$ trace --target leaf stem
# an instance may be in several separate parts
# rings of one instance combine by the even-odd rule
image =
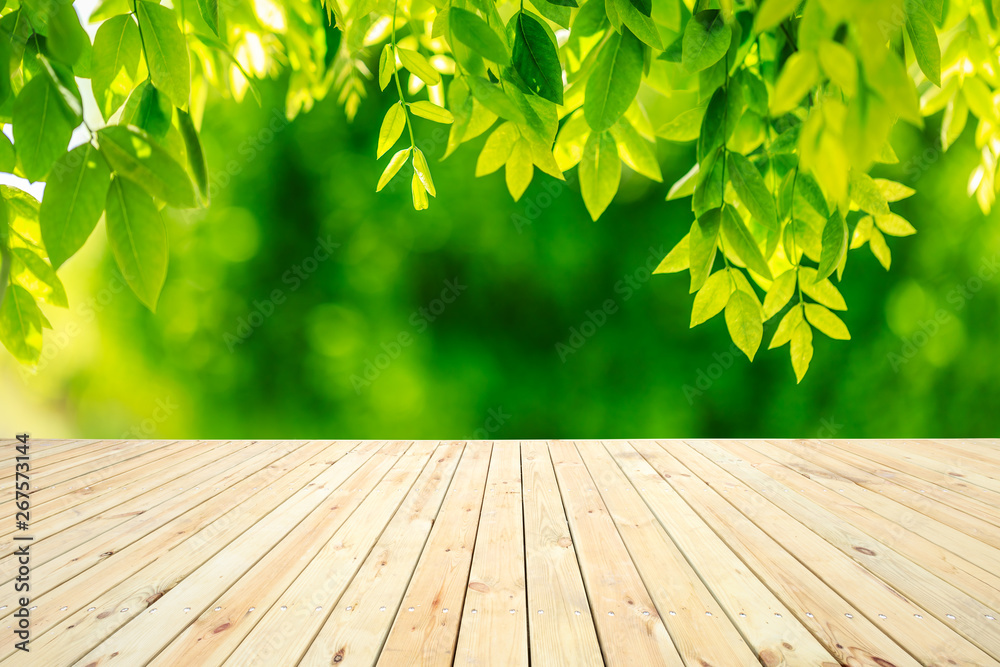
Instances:
[[[403,108],[405,118],[411,144],[411,149],[415,148],[415,140],[410,117],[405,100],[398,72],[395,62],[397,56],[396,51],[396,24],[398,0],[394,0],[393,11],[391,34],[391,40],[393,48],[393,74],[399,98],[399,101]]]

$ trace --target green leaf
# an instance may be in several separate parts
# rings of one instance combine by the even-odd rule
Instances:
[[[777,26],[794,12],[799,4],[800,0],[765,0],[760,6],[755,16],[754,25],[754,31],[759,34],[767,31]]]
[[[412,163],[415,171],[415,175],[419,178],[425,189],[431,196],[436,196],[436,189],[430,174],[429,166],[423,153],[419,148],[413,148],[413,152]]]
[[[382,174],[377,185],[376,192],[380,192],[398,172],[409,157],[411,149],[406,148],[399,151],[393,155]]]
[[[915,190],[906,186],[901,183],[881,178],[875,178],[874,181],[879,191],[887,202],[895,202],[909,197],[915,194]]]
[[[563,92],[562,69],[559,59],[556,45],[546,30],[539,21],[522,11],[513,18],[515,25],[512,61],[514,68],[533,92],[541,97],[559,105],[563,104]]]
[[[526,119],[524,115],[500,86],[479,77],[467,76],[466,80],[474,97],[488,109],[498,116],[517,123],[525,123]]]
[[[442,124],[452,124],[454,121],[454,117],[450,111],[436,104],[426,101],[421,100],[409,104],[410,110],[417,116]]]
[[[218,36],[220,35],[221,9],[218,0],[197,0],[198,8],[201,15],[211,30]]]
[[[657,182],[662,182],[662,176],[654,149],[638,132],[626,118],[622,117],[611,129],[612,134],[615,138],[622,161],[635,171]]]
[[[791,340],[797,326],[804,321],[803,309],[801,305],[797,304],[791,308],[782,319],[777,328],[768,349],[773,349],[781,346],[787,343]]]
[[[474,13],[457,7],[452,7],[448,13],[452,36],[466,46],[486,59],[503,66],[509,65],[511,61],[510,51],[507,45],[487,23]]]
[[[774,96],[771,100],[771,114],[775,117],[783,115],[796,107],[800,100],[819,82],[819,69],[815,55],[809,52],[798,51],[792,54],[786,62],[776,83]]]
[[[699,162],[703,163],[708,157],[715,154],[716,150],[722,146],[728,138],[726,134],[727,96],[724,88],[719,88],[713,94],[709,102],[703,117],[697,144],[697,154]]]
[[[722,213],[722,230],[725,241],[729,245],[729,250],[735,253],[749,269],[768,280],[772,280],[772,275],[756,241],[746,227],[738,212],[732,206],[724,205]]]
[[[582,196],[587,209],[593,220],[597,220],[614,198],[619,186],[621,171],[621,164],[615,140],[609,132],[593,132],[588,139],[579,167],[579,177]]]
[[[431,65],[425,56],[416,51],[398,47],[396,49],[401,65],[418,77],[428,85],[435,85],[440,83],[440,74]]]
[[[790,354],[794,372],[798,383],[800,383],[808,369],[813,355],[812,337],[812,330],[807,322],[802,321],[795,328],[792,334],[790,348]]]
[[[922,71],[931,82],[940,87],[941,83],[941,53],[936,30],[931,19],[921,0],[904,0],[906,30],[911,42],[916,59]]]
[[[690,267],[689,243],[690,233],[685,235],[660,263],[652,273],[657,274],[674,273],[686,270]]]
[[[666,197],[667,202],[684,197],[691,196],[693,192],[700,175],[700,166],[696,163],[689,171],[671,186]]]
[[[887,215],[879,215],[875,216],[875,222],[879,229],[884,233],[892,236],[903,237],[911,235],[916,233],[916,229],[906,220],[900,216],[894,213],[890,213]]]
[[[656,135],[668,140],[678,142],[688,142],[697,139],[700,134],[701,124],[707,107],[700,106],[685,111],[675,116],[672,120],[661,126],[656,131]]]
[[[782,310],[794,294],[797,275],[795,268],[786,271],[774,279],[766,294],[763,306],[763,316],[766,321]]]
[[[53,305],[65,308],[68,307],[68,299],[63,285],[56,273],[54,268],[41,257],[28,249],[19,247],[12,250],[13,255],[29,270],[37,280],[47,287],[42,298]],[[32,291],[32,286],[24,285],[22,280],[22,285]]]
[[[732,36],[732,32],[730,26],[726,24],[720,11],[715,9],[708,9],[694,14],[688,22],[683,35],[682,65],[691,73],[704,70],[718,62],[726,53],[729,48]]]
[[[168,245],[165,226],[153,199],[138,186],[127,180],[116,176],[112,181],[108,194],[106,221],[109,242],[119,268],[126,282],[144,305],[154,312],[166,276],[168,260]]]
[[[654,49],[663,50],[663,44],[655,23],[651,17],[648,8],[644,14],[631,0],[606,0],[606,2],[613,2],[616,13],[626,27],[630,29],[637,38]]]
[[[494,172],[507,163],[515,145],[520,137],[520,133],[515,125],[511,121],[500,124],[488,137],[478,158],[476,168],[476,176],[480,177]]]
[[[189,166],[198,190],[199,197],[204,205],[208,205],[210,197],[210,191],[207,162],[197,130],[191,117],[186,111],[179,109],[177,111],[180,131],[184,141]]]
[[[722,208],[713,208],[702,214],[692,225],[689,237],[690,270],[691,280],[690,293],[694,293],[701,288],[711,271],[715,259],[722,216]]]
[[[384,153],[396,143],[402,134],[406,123],[406,113],[401,103],[396,102],[392,105],[385,114],[379,133],[377,149],[377,159],[381,157]]]
[[[596,65],[587,82],[583,107],[587,122],[595,132],[601,132],[613,126],[633,102],[639,89],[643,70],[643,46],[629,30],[625,29],[620,33],[614,33],[610,35],[597,57]]]
[[[848,249],[848,228],[846,222],[837,210],[829,218],[823,229],[821,256],[817,273],[817,278],[821,279],[828,278],[840,264]]]
[[[93,145],[86,143],[63,155],[55,164],[49,177],[39,211],[39,219],[42,237],[52,265],[57,269],[83,246],[99,220],[104,209],[110,177],[110,171],[107,164]]]
[[[14,147],[9,138],[4,134],[0,132],[0,172],[13,173],[17,163],[17,158]]]
[[[534,172],[530,144],[522,137],[515,144],[505,165],[505,179],[508,189],[514,200],[518,201],[532,180]]]
[[[12,118],[14,141],[23,172],[30,181],[37,181],[43,179],[59,156],[65,152],[74,129],[68,118],[55,88],[48,76],[35,76],[23,87],[13,104]]]
[[[79,17],[72,3],[66,3],[54,2],[52,12],[49,17],[48,34],[46,44],[52,57],[72,67],[78,61],[84,50],[89,44],[89,38],[80,23]]]
[[[195,206],[194,192],[191,181],[184,169],[161,147],[149,137],[140,131],[120,126],[109,126],[97,131],[100,150],[116,173],[139,185],[150,194],[173,206],[180,208],[191,208]]]
[[[758,170],[748,159],[739,153],[728,152],[730,180],[740,199],[757,222],[774,231],[778,231],[777,214],[774,199]]]
[[[839,340],[849,340],[850,336],[849,331],[843,321],[828,309],[826,307],[816,304],[807,303],[804,306],[806,318],[812,325],[831,338]]]
[[[850,195],[853,201],[863,210],[873,215],[888,215],[890,211],[886,200],[875,181],[866,173],[852,169],[850,175]]]
[[[692,310],[690,326],[692,328],[710,319],[722,311],[730,300],[730,295],[733,291],[734,286],[733,281],[728,270],[724,269],[709,276],[705,283],[696,294]]]
[[[392,79],[396,68],[396,59],[393,50],[393,45],[387,42],[380,55],[378,79],[380,89],[384,91]]]
[[[183,108],[187,108],[190,92],[190,66],[185,38],[179,27],[174,10],[147,0],[136,0],[139,21],[145,49],[144,53],[152,84],[171,99],[174,105]]]
[[[891,253],[880,230],[872,226],[870,231],[869,246],[873,254],[883,266],[886,271],[890,270],[891,262]]]
[[[160,94],[155,87],[147,81],[141,84],[141,96],[132,116],[126,118],[129,110],[128,102],[122,115],[122,124],[129,124],[134,125],[144,130],[151,136],[158,139],[162,139],[170,129],[173,113],[173,107],[165,95]]]
[[[800,287],[805,294],[822,304],[837,310],[847,310],[846,303],[839,291],[828,279],[818,279],[816,270],[802,265],[799,269],[800,275]]]
[[[19,285],[10,283],[0,306],[0,341],[19,362],[30,365],[36,365],[40,357],[42,346],[42,328],[43,316],[35,300],[29,292]]]
[[[426,189],[422,181],[415,171],[411,179],[411,189],[413,205],[415,210],[426,210],[429,206],[429,202]]]
[[[736,290],[731,295],[725,309],[725,318],[728,330],[733,341],[748,357],[752,362],[764,335],[761,311],[759,306],[753,298],[743,290]]]

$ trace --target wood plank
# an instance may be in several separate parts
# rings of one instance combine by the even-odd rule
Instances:
[[[822,538],[823,544],[812,546],[807,560],[812,568],[816,568],[815,552],[825,551],[824,546],[831,546],[859,568],[845,568],[841,562],[836,577],[831,579],[843,594],[849,583],[839,580],[853,570],[855,580],[861,580],[859,569],[867,574],[864,597],[850,599],[854,604],[866,609],[870,620],[875,620],[871,602],[875,594],[889,588],[899,600],[913,601],[909,613],[895,616],[886,611],[889,600],[882,600],[879,611],[908,625],[911,633],[928,634],[934,625],[950,627],[955,633],[947,633],[938,628],[942,645],[936,660],[952,653],[978,656],[968,664],[993,664],[992,646],[1000,641],[1000,636],[990,637],[991,628],[985,617],[990,610],[957,589],[904,558],[890,548],[879,546],[864,534],[813,503],[802,499],[714,443],[703,441],[674,442],[674,451],[684,464],[701,475],[713,475],[716,480],[727,478],[740,482],[807,527],[811,535]],[[765,525],[758,524],[773,536],[778,530],[770,518]],[[903,643],[910,652],[915,652],[910,643]],[[739,495],[729,494],[730,501],[739,499]],[[897,638],[895,628],[889,635]]]
[[[535,667],[560,667],[565,665],[603,667],[603,661],[592,615],[547,445],[543,442],[521,442],[522,477],[530,652],[531,664]]]
[[[364,501],[367,495],[355,489],[386,489],[380,483],[396,461],[394,456],[406,449],[403,443],[394,443],[361,463],[348,479],[246,573],[189,625],[149,663],[146,667],[188,665],[210,666],[222,664],[248,635],[261,617],[279,598]]]
[[[888,482],[904,487],[908,492],[928,497],[979,518],[1000,529],[1000,507],[993,507],[983,502],[949,487],[951,483],[963,484],[952,477],[931,481],[921,478],[866,457],[857,452],[836,446],[831,442],[807,441],[795,441],[796,446],[814,451],[820,451],[838,460],[843,461],[857,468]],[[843,441],[837,441],[838,446]]]
[[[960,445],[957,441],[941,440],[907,439],[903,440],[890,440],[869,442],[865,445],[876,448],[891,448],[922,456],[959,470],[973,471],[993,480],[1000,479],[1000,463],[990,456],[982,455],[979,451]]]
[[[992,548],[958,531],[899,505],[890,500],[847,481],[814,480],[788,468],[783,461],[794,456],[763,442],[747,441],[728,441],[721,445],[725,450],[746,461],[755,469],[824,508],[869,536],[874,542],[890,547],[912,562],[946,580],[965,593],[993,609],[1000,609],[1000,578],[971,561],[1000,570],[1000,559]]]
[[[836,558],[837,552],[820,538],[773,508],[761,497],[726,481],[717,487],[705,472],[680,459],[680,443],[673,441],[660,443],[632,441],[634,446],[688,504],[781,601],[803,626],[807,627],[840,664],[881,667],[887,664],[911,667],[918,664],[948,665],[935,657],[918,662],[910,652],[900,647],[876,621],[884,620],[866,618],[846,594],[842,594],[840,583],[834,583],[820,572],[831,554]],[[761,529],[765,525],[778,525],[782,536],[781,542]],[[842,576],[853,576],[850,571],[841,569],[835,561],[831,567]],[[865,590],[865,586],[849,582],[846,588]],[[773,659],[779,660],[797,648],[784,653],[774,652]],[[753,605],[744,612],[749,616],[759,613]],[[778,621],[784,622],[784,612],[774,612]],[[877,601],[884,591],[874,591],[871,597]],[[972,667],[975,662],[965,662],[962,667]]]
[[[528,650],[524,543],[519,442],[495,442],[493,449],[465,600],[455,654],[455,665],[502,665],[514,667],[528,665]]]
[[[406,614],[397,613],[378,660],[379,666],[411,665],[415,667],[448,667],[452,665],[472,559],[492,451],[492,442],[470,441],[466,446],[460,463],[399,608],[408,610]]]
[[[190,473],[220,460],[239,461],[267,447],[263,444],[242,443],[238,448],[222,448],[206,451],[158,470],[139,470],[124,474],[131,480],[128,486],[111,493],[104,493],[79,506],[74,506],[76,499],[69,496],[64,500],[50,503],[45,515],[34,517],[30,526],[35,546],[44,541],[46,545],[44,549],[37,549],[52,557],[64,551],[62,541],[49,539],[63,531],[84,521],[108,512],[125,520],[132,513],[144,512],[151,507],[144,494],[163,491],[167,498],[177,494],[183,484],[182,479]],[[14,548],[11,538],[16,531],[5,532],[0,537],[0,577],[7,572],[4,566]]]
[[[948,525],[995,548],[1000,548],[1000,531],[997,526],[945,502],[940,498],[946,493],[934,493],[943,490],[935,485],[926,485],[933,487],[928,493],[920,494],[914,493],[900,484],[883,478],[858,465],[846,462],[855,455],[846,452],[843,460],[830,455],[803,441],[769,440],[768,443],[798,457],[782,462],[790,468],[813,479],[835,481],[844,480],[880,494],[916,511]],[[960,495],[950,493],[950,497],[965,498]],[[861,457],[853,457],[856,462]]]
[[[99,641],[116,637],[110,645],[123,639],[141,644],[149,637],[157,637],[166,644],[180,629],[165,636],[159,629],[165,620],[177,622],[176,615],[181,613],[184,626],[205,609],[204,598],[213,594],[215,586],[224,586],[232,576],[238,577],[248,568],[307,512],[332,493],[381,444],[368,441],[332,465],[319,470],[305,464],[295,470],[289,487],[282,484],[267,492],[252,493],[244,487],[241,501],[230,510],[173,549],[152,561],[135,574],[106,592],[100,581],[83,580],[82,590],[92,600],[89,605],[76,605],[87,610],[73,615],[39,636],[33,636],[31,650],[42,665],[67,665],[80,661],[86,653],[97,653],[80,664],[96,661],[100,664],[108,658],[100,648]],[[137,638],[132,622],[141,617],[145,624],[156,617],[152,630],[146,626]],[[0,665],[17,665],[16,656],[8,656]],[[174,614],[161,614],[167,608]],[[157,644],[152,649],[158,651],[162,644]],[[150,615],[151,607],[159,611]],[[204,567],[211,561],[215,567]],[[120,634],[122,628],[133,628]]]
[[[606,664],[611,665],[667,665],[681,667],[683,663],[631,558],[574,444],[558,441],[550,443],[550,452],[567,515]]]
[[[446,462],[438,462],[433,453],[437,448],[433,442],[419,441],[400,460],[288,588],[264,614],[258,623],[223,664],[232,666],[269,665],[279,659],[297,663],[359,569],[392,517],[405,499],[420,491]]]
[[[596,442],[577,443],[577,448],[612,519],[679,653],[687,665],[705,665],[760,666],[758,658],[746,645],[736,628],[657,521],[652,513],[601,443]]]
[[[967,471],[956,470],[946,465],[941,465],[921,457],[919,461],[907,453],[894,448],[872,448],[857,440],[840,440],[836,441],[821,441],[825,444],[850,451],[889,468],[909,474],[922,480],[940,485],[952,492],[960,493],[975,499],[993,508],[1000,508],[1000,494],[973,482],[966,478]]]
[[[619,467],[623,471],[702,580],[764,664],[791,667],[835,667],[839,664],[774,593],[768,586],[782,592],[784,577],[790,577],[789,572],[780,570],[782,577],[759,578],[689,505],[682,497],[649,463],[655,462],[663,467],[664,461],[657,457],[658,448],[655,443],[639,442],[634,447],[651,447],[649,462],[630,444],[623,441],[609,441],[604,443]],[[811,628],[821,636],[828,631],[814,618],[805,618]]]
[[[450,483],[464,448],[464,443],[449,443],[439,447],[433,457],[435,466],[427,469],[432,473],[418,481],[390,522],[300,661],[297,667],[326,667],[330,665],[359,666],[375,665],[394,617],[410,613],[407,608],[401,608],[400,603]]]
[[[145,512],[108,528],[95,526],[99,521],[85,522],[64,532],[60,538],[76,546],[53,558],[42,557],[32,569],[33,581],[32,590],[35,600],[49,602],[47,593],[98,564],[110,561],[116,563],[114,575],[123,579],[138,568],[131,569],[135,558],[144,559],[137,554],[162,553],[183,540],[191,531],[184,532],[178,529],[181,514],[206,502],[218,493],[213,487],[220,484],[225,488],[254,475],[258,470],[294,454],[295,450],[288,447],[273,446],[234,466],[218,465],[208,467],[199,472],[198,480],[203,480],[201,489],[192,488],[190,494],[181,494],[157,507],[155,511]],[[143,551],[150,542],[157,544],[156,552]],[[37,628],[39,620],[36,616],[34,623]]]

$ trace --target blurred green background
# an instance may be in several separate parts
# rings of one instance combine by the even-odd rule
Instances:
[[[971,130],[944,155],[936,149],[939,118],[931,118],[923,132],[900,126],[892,139],[901,162],[876,171],[918,189],[918,195],[893,206],[920,231],[914,238],[891,239],[892,269],[887,275],[866,247],[850,253],[842,290],[850,308],[844,316],[854,340],[840,343],[817,335],[811,370],[797,387],[786,350],[765,351],[778,318],[765,325],[765,342],[754,364],[734,354],[721,316],[691,331],[686,274],[651,277],[645,272],[686,233],[691,221],[689,200],[664,203],[667,188],[693,164],[693,147],[658,143],[665,184],[652,183],[626,171],[618,198],[598,222],[589,220],[572,173],[567,186],[539,173],[520,202],[511,202],[501,174],[472,178],[481,137],[441,163],[445,138],[431,122],[417,120],[418,142],[431,159],[438,193],[428,212],[411,210],[408,170],[379,196],[373,190],[385,161],[374,160],[376,132],[388,99],[367,99],[352,125],[332,98],[286,126],[273,120],[283,107],[280,82],[264,87],[264,104],[218,102],[208,108],[203,135],[214,179],[212,208],[170,218],[171,265],[156,315],[149,312],[122,286],[101,225],[82,253],[61,271],[70,295],[70,310],[46,309],[53,324],[37,374],[25,372],[5,353],[0,355],[0,420],[8,432],[26,430],[36,437],[142,438],[515,438],[741,436],[833,437],[996,436],[1000,430],[1000,270],[984,282],[976,276],[983,265],[1000,261],[1000,226],[995,213],[985,218],[966,194],[966,182],[978,159]],[[579,348],[562,359],[556,349],[610,298],[616,308]],[[326,255],[317,239],[338,245],[324,262]]]

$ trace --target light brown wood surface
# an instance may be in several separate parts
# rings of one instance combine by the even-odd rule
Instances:
[[[790,441],[162,441],[32,441],[32,516],[28,531],[15,530],[12,461],[0,470],[0,598],[0,666],[315,667],[328,665],[596,667],[600,665],[694,667],[1000,667],[1000,440]],[[14,537],[32,536],[31,653],[15,650]]]

